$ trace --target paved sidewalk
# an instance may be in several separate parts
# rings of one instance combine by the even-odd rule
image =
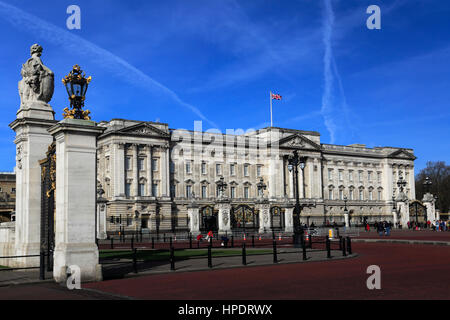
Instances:
[[[46,272],[45,276],[46,280],[43,281],[39,280],[39,270],[31,270],[23,271],[17,270],[19,271],[0,271],[0,287],[13,286],[15,285],[30,284],[49,282],[54,282],[53,277],[53,272]]]

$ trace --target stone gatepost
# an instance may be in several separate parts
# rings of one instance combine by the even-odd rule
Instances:
[[[288,204],[284,206],[285,210],[284,218],[285,220],[285,232],[292,232],[294,231],[293,224],[293,216],[294,206]]]
[[[99,254],[95,239],[96,207],[96,162],[97,138],[105,129],[96,125],[93,121],[73,119],[65,119],[48,130],[56,139],[56,202],[55,225],[54,278],[57,282],[65,282],[67,275],[67,268],[77,265],[80,269],[82,281],[98,281],[102,279],[101,268],[99,264]]]
[[[228,233],[231,231],[231,217],[230,219],[231,205],[230,200],[226,198],[222,198],[218,200],[217,199],[217,204],[219,212],[219,219],[218,223],[219,229],[219,234],[223,234]]]
[[[397,228],[397,224],[398,220],[397,215],[398,215],[396,210],[393,210],[392,212],[393,220],[393,224],[392,228]]]
[[[189,225],[190,231],[193,236],[196,236],[200,234],[200,224],[199,207],[197,203],[193,202],[189,205],[188,204],[187,210],[189,218]]]
[[[436,216],[435,204],[435,200],[432,194],[428,192],[424,195],[424,196],[422,201],[426,208],[427,215],[427,219],[431,222],[433,223],[437,220],[439,220]]]
[[[347,212],[348,213],[344,213],[344,217],[345,227],[349,228],[348,227],[350,226],[349,221],[349,213]]]
[[[30,52],[31,56],[23,66],[21,73],[23,78],[19,83],[19,93],[21,101],[20,107],[17,113],[17,119],[8,126],[16,132],[15,142],[16,146],[16,211],[14,252],[10,252],[6,255],[38,255],[40,251],[40,226],[41,204],[41,169],[38,161],[45,158],[49,146],[54,139],[46,130],[56,123],[52,107],[48,104],[53,96],[54,86],[54,73],[41,62],[42,47],[36,44],[31,47]],[[39,263],[39,257],[14,259],[10,266],[19,267],[36,267]]]
[[[259,210],[259,233],[264,233],[270,231],[271,229],[270,205],[269,201],[265,199],[262,199],[257,201],[256,205],[256,209]]]
[[[407,200],[403,201],[397,202],[397,209],[400,214],[400,223],[402,226],[402,228],[407,228],[408,222],[410,221],[409,210],[409,205]]]

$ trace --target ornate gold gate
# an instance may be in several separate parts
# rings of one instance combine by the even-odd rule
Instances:
[[[56,146],[54,142],[49,147],[47,153],[47,157],[39,162],[41,167],[41,234],[40,239],[41,247],[41,251],[44,252],[47,258],[47,270],[52,272],[53,266],[53,255],[55,243],[55,200],[56,178]]]

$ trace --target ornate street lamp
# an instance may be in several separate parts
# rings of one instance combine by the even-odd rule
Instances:
[[[264,196],[264,192],[267,188],[267,186],[264,182],[263,178],[260,178],[259,184],[258,182],[257,184],[258,196],[261,198],[265,197]]]
[[[430,192],[430,190],[432,183],[431,179],[427,176],[423,184],[425,192],[428,193]]]
[[[90,110],[83,110],[85,98],[89,83],[93,79],[90,77],[86,78],[85,74],[78,65],[74,65],[72,70],[62,81],[66,88],[69,97],[70,103],[70,108],[65,108],[63,113],[64,118],[90,120]]]
[[[218,193],[219,191],[219,198],[220,198],[224,197],[226,188],[227,188],[227,184],[228,183],[224,182],[224,177],[222,176],[217,183]]]
[[[295,235],[296,243],[298,243],[299,235],[303,233],[300,222],[300,214],[301,210],[299,198],[298,185],[298,167],[300,167],[303,173],[306,163],[307,157],[299,157],[298,152],[294,150],[293,156],[288,158],[288,170],[294,173],[294,190],[296,201],[294,212],[294,231]],[[304,189],[304,183],[303,185],[303,191]],[[304,175],[301,176],[304,177]]]

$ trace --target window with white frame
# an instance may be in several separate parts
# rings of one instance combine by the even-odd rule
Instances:
[[[349,172],[349,181],[353,181],[353,172],[351,169]]]
[[[333,200],[333,190],[331,189],[329,189],[329,200]]]
[[[139,193],[138,196],[144,196],[145,194],[145,185],[144,181],[142,181],[139,183],[139,187],[138,189]]]
[[[207,164],[204,162],[202,162],[201,165],[201,172],[203,175],[207,174]]]
[[[244,188],[244,198],[247,199],[249,198],[249,187],[247,186],[245,187]]]
[[[368,173],[368,181],[371,182],[372,180],[372,173],[370,170]]]
[[[236,188],[237,187],[232,186],[230,189],[230,196],[232,199],[235,198]]]
[[[328,179],[331,180],[333,179],[333,169],[329,169],[328,172]]]
[[[343,181],[343,170],[339,170],[339,174],[338,172],[339,177],[339,181]]]
[[[343,191],[341,188],[339,191],[339,199],[342,200],[344,199]]]
[[[187,174],[191,174],[192,172],[192,165],[191,161],[186,161],[186,172]]]
[[[261,171],[262,167],[261,165],[258,165],[256,169],[257,169],[257,177],[261,177],[262,175]]]
[[[354,189],[350,189],[349,192],[349,196],[350,200],[354,200]]]
[[[249,166],[248,164],[244,164],[244,176],[247,177],[249,176]]]
[[[231,176],[235,176],[235,164],[230,164],[230,174]]]
[[[202,187],[202,198],[207,198],[207,187],[208,186],[204,185]]]
[[[358,177],[359,181],[359,182],[363,182],[363,171],[359,171],[358,173],[359,179]]]
[[[382,191],[380,188],[378,191],[378,200],[382,200]]]
[[[373,190],[369,190],[369,200],[372,201],[373,199]]]
[[[381,172],[378,172],[377,175],[377,182],[380,183],[382,182],[382,176]]]
[[[362,200],[360,201],[364,200],[364,193],[362,189],[360,189],[359,192],[359,200]]]
[[[222,165],[220,164],[216,164],[216,175],[222,175]]]

